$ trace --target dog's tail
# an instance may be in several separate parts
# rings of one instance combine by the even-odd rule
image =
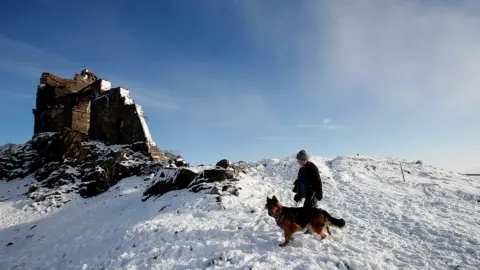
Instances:
[[[326,211],[324,210],[327,218],[331,223],[334,227],[335,226],[339,228],[343,228],[346,224],[345,220],[342,218],[339,219],[332,216]]]

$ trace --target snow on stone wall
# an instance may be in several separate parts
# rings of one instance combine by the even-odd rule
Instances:
[[[141,107],[139,104],[135,104],[138,115],[144,131],[147,142],[150,146],[156,146],[156,145],[152,138],[148,127],[145,120],[142,108]]]
[[[111,86],[111,82],[106,80],[103,80],[102,78],[101,83],[101,90],[107,91],[111,89],[112,88]]]
[[[132,100],[130,96],[129,90],[124,88],[120,88],[120,94],[125,100],[125,105],[129,105],[134,104],[133,98]]]

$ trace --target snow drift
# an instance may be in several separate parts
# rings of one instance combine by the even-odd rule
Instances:
[[[461,175],[424,165],[388,158],[353,157],[328,159],[314,157],[313,161],[318,165],[323,181],[324,199],[318,204],[334,216],[346,219],[347,225],[343,230],[332,228],[332,235],[321,241],[318,236],[298,234],[290,246],[283,248],[278,246],[283,237],[273,218],[269,217],[264,208],[266,197],[274,195],[286,206],[294,205],[291,189],[298,168],[293,157],[270,159],[247,163],[247,174],[235,183],[241,190],[235,195],[228,192],[216,194],[205,192],[195,193],[185,190],[171,191],[145,202],[140,201],[144,193],[156,178],[130,177],[121,181],[104,193],[92,198],[74,198],[61,208],[42,212],[42,204],[36,208],[24,207],[32,202],[23,194],[27,191],[29,179],[0,183],[0,269],[250,269],[478,269],[480,262],[480,205],[479,201],[480,183]],[[400,174],[400,161],[405,171],[405,182]]]

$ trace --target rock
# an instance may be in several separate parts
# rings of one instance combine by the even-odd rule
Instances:
[[[234,177],[234,172],[229,170],[219,169],[208,169],[203,171],[196,180],[190,184],[192,185],[201,183],[218,182],[227,180],[235,178]]]
[[[233,196],[234,195],[238,197],[239,195],[239,190],[238,189],[234,189],[230,192]]]
[[[175,166],[178,167],[185,167],[185,163],[183,159],[180,158],[175,161]]]
[[[208,189],[210,194],[220,194],[225,191],[238,196],[238,189],[233,186],[232,182],[234,179],[233,171],[221,169],[213,169],[205,170],[198,174],[186,168],[171,168],[167,167],[157,172],[154,184],[153,184],[144,192],[142,201],[146,201],[153,196],[160,196],[172,190],[188,189],[193,192],[199,192]],[[223,185],[227,185],[227,187],[221,186]]]
[[[223,159],[221,160],[216,163],[215,167],[219,167],[225,169],[226,169],[232,165],[232,163],[227,159]]]
[[[236,188],[236,187],[230,184],[227,184],[223,186],[222,189],[223,192],[227,192],[233,195],[238,196],[239,194],[239,192],[240,188]]]
[[[88,137],[86,134],[81,133],[77,131],[73,131],[68,128],[64,128],[52,136],[46,138],[49,140],[45,140],[45,137],[41,139],[33,139],[32,148],[38,151],[38,153],[48,161],[62,161],[68,156],[75,155],[75,152],[81,147],[81,143],[87,141]]]
[[[187,188],[190,183],[198,176],[198,174],[188,169],[182,168],[183,169],[171,168],[165,168],[157,172],[155,183],[145,191],[143,195],[144,197],[143,201],[145,201],[152,196],[160,196],[170,191],[175,190],[183,189]]]
[[[216,186],[212,187],[211,192],[210,190],[209,194],[220,195],[220,192]]]
[[[85,197],[95,196],[105,191],[122,179],[134,175],[141,175],[145,167],[156,168],[151,163],[150,157],[141,152],[137,152],[131,149],[139,146],[134,145],[108,146],[100,142],[90,142],[85,134],[65,128],[60,131],[52,133],[43,133],[35,134],[32,139],[24,145],[9,145],[5,147],[0,147],[0,176],[4,179],[11,180],[24,177],[31,174],[39,183],[29,187],[27,194],[32,200],[44,200],[53,194],[55,189],[61,186],[70,185],[70,188],[63,191],[67,193],[74,191]]]

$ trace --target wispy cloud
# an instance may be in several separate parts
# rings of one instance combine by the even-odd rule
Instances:
[[[150,115],[162,114],[169,110],[174,110],[176,118],[183,119],[183,122],[193,123],[200,126],[227,128],[270,127],[278,124],[277,116],[274,114],[270,104],[261,96],[260,91],[247,87],[243,87],[241,82],[234,80],[226,81],[204,73],[190,70],[183,72],[179,72],[174,75],[182,81],[187,81],[189,85],[196,85],[193,94],[191,89],[185,92],[180,86],[178,89],[168,89],[153,81],[146,84],[132,81],[118,80],[125,87],[131,90],[131,96],[135,101],[143,106]],[[112,77],[112,85],[118,85],[115,80],[121,78]]]
[[[480,99],[478,68],[480,60],[480,37],[477,32],[480,27],[480,1],[461,1],[369,0],[365,1],[348,0],[346,1],[309,1],[301,5],[279,4],[273,13],[270,6],[263,2],[239,2],[245,7],[241,10],[257,41],[265,48],[283,48],[290,53],[286,56],[295,58],[297,63],[291,75],[298,83],[300,89],[308,89],[313,97],[324,98],[325,94],[323,90],[319,90],[319,85],[327,85],[335,90],[335,95],[341,95],[345,103],[352,102],[360,95],[368,96],[384,111],[399,111],[412,114],[423,112],[450,114],[453,109],[456,114],[467,114],[477,110]]]
[[[289,141],[306,140],[315,140],[319,139],[319,137],[313,136],[264,136],[260,137],[255,137],[254,140],[284,140]]]
[[[190,117],[199,123],[206,123],[211,126],[224,127],[233,127],[240,128],[257,127],[258,129],[270,127],[278,124],[277,119],[270,106],[260,94],[258,91],[218,91],[211,93],[206,93],[204,97],[196,97],[184,98],[184,102],[188,105]]]
[[[325,119],[319,124],[299,124],[291,126],[285,126],[283,127],[288,128],[311,129],[318,129],[331,130],[335,130],[346,129],[346,126],[331,124],[331,119]]]
[[[329,79],[333,78],[336,85],[348,92],[362,90],[370,93],[389,106],[406,110],[425,108],[425,104],[430,104],[428,109],[436,108],[445,111],[460,107],[464,110],[475,108],[480,100],[480,92],[477,88],[480,83],[477,66],[480,61],[480,37],[477,32],[480,27],[480,4],[475,1],[458,1],[454,3],[423,1],[370,0],[368,1],[337,1],[329,3],[328,8],[331,14],[329,28],[325,37],[318,36],[318,43],[326,44],[326,49],[316,51],[316,58],[325,60]],[[314,79],[311,83],[319,83]]]
[[[36,97],[34,94],[28,94],[13,92],[4,91],[0,91],[0,96],[2,96],[2,98],[7,98],[24,101],[35,101]]]
[[[32,63],[28,63],[15,61],[11,60],[6,60],[0,59],[0,69],[3,73],[14,74],[15,74],[32,78],[40,78],[42,72],[44,72],[47,70],[42,70],[42,68],[36,67],[36,65]]]
[[[307,128],[313,129],[317,129],[334,130],[345,129],[346,127],[338,125],[326,124],[301,124],[294,126],[297,128],[302,128],[309,129]]]
[[[69,68],[73,66],[71,62],[60,56],[54,53],[48,52],[26,43],[4,36],[0,35],[0,51],[2,51],[0,58],[0,68],[3,72],[12,73],[34,78],[39,78],[42,72],[48,71],[51,72],[55,72],[63,74],[66,68]]]
[[[162,93],[160,89],[156,91],[144,88],[130,88],[134,90],[131,91],[131,95],[135,102],[145,107],[149,107],[155,110],[177,110],[182,108],[177,102],[175,102],[171,96],[164,93]]]

